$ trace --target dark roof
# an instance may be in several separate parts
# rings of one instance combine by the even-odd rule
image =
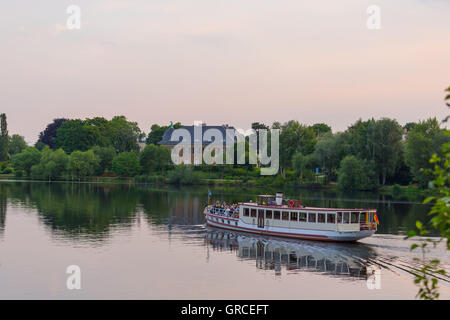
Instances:
[[[234,127],[224,125],[220,126],[211,126],[203,125],[201,126],[202,130],[202,138],[204,133],[204,132],[209,129],[216,129],[220,131],[222,135],[224,144],[226,143],[226,130],[229,129],[233,130],[233,134],[234,132]],[[162,139],[158,144],[163,145],[176,145],[181,142],[179,141],[171,141],[172,132],[176,129],[172,128],[168,128],[165,132]],[[178,129],[185,129],[190,133],[191,139],[191,144],[194,145],[194,127],[193,125],[191,126],[183,126]],[[207,145],[214,141],[210,140],[207,140],[203,139],[202,143],[203,145]],[[235,142],[236,138],[232,137]]]

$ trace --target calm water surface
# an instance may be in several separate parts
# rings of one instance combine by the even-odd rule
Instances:
[[[305,204],[312,206],[352,208],[377,208],[381,224],[375,236],[352,244],[325,243],[256,236],[205,227],[202,209],[207,200],[207,188],[159,188],[147,186],[26,182],[2,181],[0,185],[0,299],[258,299],[313,299],[320,298],[395,299],[400,298],[413,299],[417,291],[411,273],[417,265],[413,258],[417,256],[409,251],[411,240],[403,240],[403,235],[413,227],[417,219],[425,220],[429,207],[421,204],[421,199],[393,198],[374,194],[355,194],[347,195],[321,191],[287,191],[289,196],[302,199]],[[257,191],[245,189],[213,189],[215,199],[234,201],[256,199]],[[66,268],[70,265],[77,265],[81,268],[82,290],[68,290]],[[380,289],[367,289],[367,269],[369,265],[381,266]],[[441,246],[428,252],[429,257],[439,258],[447,270],[450,263],[449,255]],[[448,278],[440,280],[441,298],[450,298]]]

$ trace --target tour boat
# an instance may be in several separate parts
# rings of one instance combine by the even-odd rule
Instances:
[[[257,202],[243,202],[231,205],[208,205],[204,210],[207,225],[219,228],[242,231],[264,235],[312,240],[331,241],[355,241],[373,235],[377,229],[378,219],[375,209],[345,209],[309,207],[303,206],[301,201],[295,200],[283,200],[283,194],[278,192],[276,196],[270,195],[260,195]]]

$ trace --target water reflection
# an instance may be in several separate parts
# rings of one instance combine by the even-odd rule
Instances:
[[[281,269],[284,268],[289,272],[304,271],[314,272],[332,276],[356,279],[367,279],[367,272],[368,260],[376,258],[376,253],[371,247],[364,244],[326,243],[309,241],[261,237],[233,231],[225,231],[212,227],[208,227],[205,237],[207,244],[215,250],[223,250],[234,251],[239,259],[248,260],[255,260],[256,268],[264,270],[273,270],[275,275],[281,275]]]
[[[6,220],[7,202],[8,195],[7,190],[4,185],[0,184],[0,237],[3,235],[5,227]]]
[[[0,236],[7,227],[6,222],[7,203],[14,206],[36,209],[40,220],[53,234],[75,240],[81,238],[97,242],[107,239],[115,228],[129,229],[138,216],[143,216],[151,225],[198,225],[204,223],[203,208],[207,201],[207,187],[194,187],[183,189],[167,187],[161,188],[139,185],[76,183],[50,183],[35,182],[31,183],[9,181],[0,183]],[[377,208],[381,224],[378,230],[378,234],[398,234],[414,228],[416,219],[424,220],[427,216],[428,208],[417,201],[406,202],[407,199],[393,199],[389,197],[372,193],[348,195],[340,195],[327,190],[290,190],[287,195],[301,199],[310,206],[362,208]],[[231,202],[253,199],[260,190],[229,188],[212,189],[214,199]]]

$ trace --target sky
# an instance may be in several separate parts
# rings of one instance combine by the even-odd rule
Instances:
[[[200,120],[212,125],[228,124],[246,130],[256,121],[271,125],[275,121],[284,122],[293,119],[308,125],[320,122],[328,123],[335,132],[344,130],[358,119],[390,117],[402,124],[434,117],[441,119],[447,114],[444,89],[450,86],[450,0],[323,0],[319,1],[273,0],[55,0],[29,1],[2,1],[0,25],[0,111],[7,114],[9,134],[22,134],[28,143],[35,143],[39,133],[55,118],[81,118],[101,116],[109,119],[116,115],[125,115],[129,120],[138,122],[141,129],[148,133],[152,124],[167,125],[171,121],[190,125]],[[67,29],[68,5],[77,5],[81,10],[81,29]],[[377,5],[380,9],[380,29],[369,29],[367,7]]]

